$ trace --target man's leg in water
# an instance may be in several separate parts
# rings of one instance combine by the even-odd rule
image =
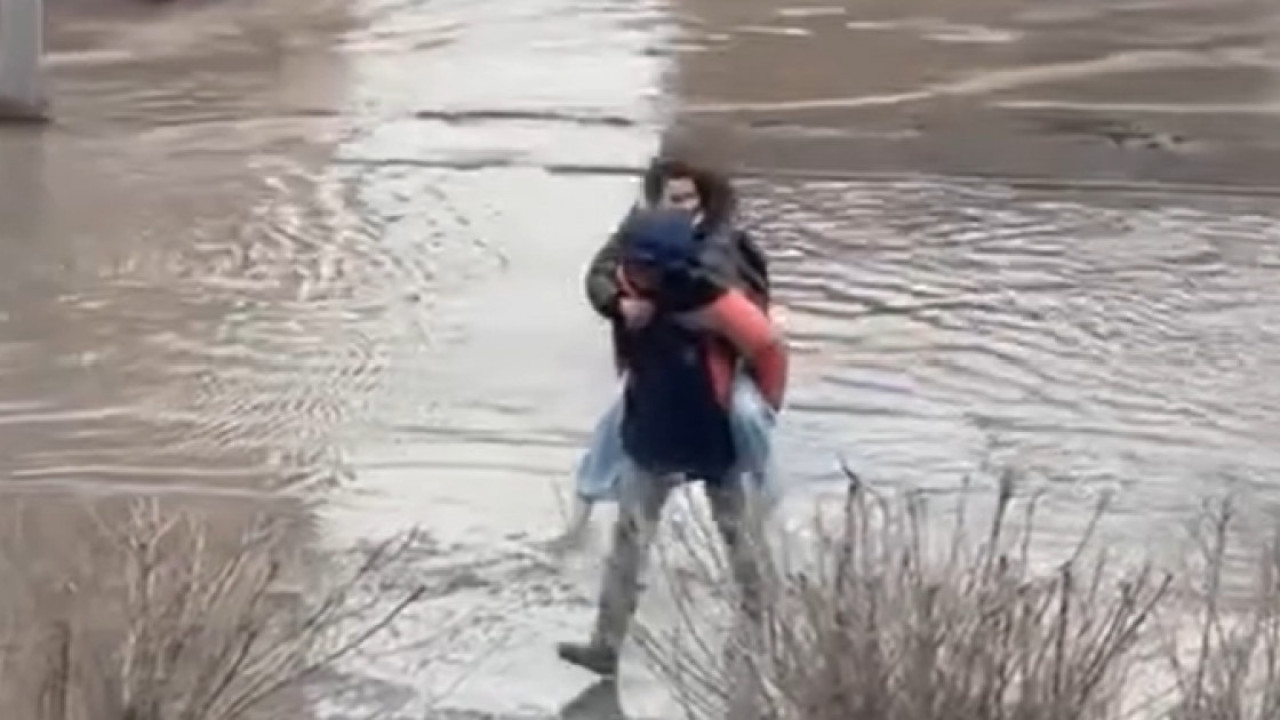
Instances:
[[[757,689],[758,676],[749,660],[761,636],[763,612],[761,557],[763,551],[761,526],[750,502],[745,478],[733,476],[715,482],[705,482],[704,487],[715,524],[725,544],[735,582],[740,593],[742,617],[746,622],[742,632],[732,633],[727,639],[724,652],[727,685],[723,688],[727,693],[729,704],[727,717],[746,720],[763,717],[755,699],[761,697]]]
[[[737,476],[714,482],[705,482],[704,487],[714,521],[726,547],[735,581],[741,594],[742,608],[749,618],[757,620],[761,617],[762,583],[760,556],[762,539],[759,525],[755,520],[744,483]]]
[[[672,478],[656,475],[632,466],[628,471],[621,493],[618,518],[614,526],[612,550],[606,566],[593,634],[588,644],[561,644],[559,654],[565,660],[602,675],[616,674],[618,656],[639,600],[640,579],[663,509],[673,486]]]

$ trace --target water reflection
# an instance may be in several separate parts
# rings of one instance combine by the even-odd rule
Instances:
[[[763,236],[779,248],[779,285],[796,314],[795,338],[804,358],[794,426],[813,425],[803,435],[831,456],[840,438],[848,439],[889,475],[925,480],[931,474],[959,474],[991,432],[1024,443],[1024,462],[1051,478],[1136,485],[1135,509],[1152,509],[1150,492],[1170,499],[1243,459],[1263,475],[1276,468],[1265,440],[1274,429],[1277,400],[1258,385],[1268,372],[1275,327],[1262,319],[1279,298],[1265,290],[1272,269],[1251,259],[1264,255],[1275,220],[1266,208],[1240,203],[1146,208],[1014,193],[966,191],[943,185],[875,186],[828,183],[756,185],[754,213]],[[792,228],[824,226],[822,233],[795,233]]]

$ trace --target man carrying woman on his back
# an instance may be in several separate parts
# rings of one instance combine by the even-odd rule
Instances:
[[[692,248],[697,274],[713,285],[741,292],[764,313],[770,311],[770,278],[767,258],[751,236],[735,225],[736,193],[726,177],[679,159],[659,158],[648,167],[643,184],[645,207],[688,211],[693,221]],[[651,322],[656,310],[653,299],[626,292],[619,280],[625,227],[644,208],[635,208],[597,252],[585,275],[586,296],[594,310],[611,324],[615,362],[620,374],[625,372],[628,337]],[[623,403],[621,397],[599,422],[589,448],[578,467],[574,512],[567,531],[551,544],[559,550],[577,545],[586,531],[594,503],[618,499],[616,493],[625,455],[621,435]],[[748,475],[768,501],[775,494],[770,437],[774,415],[747,374],[735,371],[730,404],[730,425],[737,448],[739,475]]]
[[[760,565],[750,534],[750,491],[745,479],[744,452],[734,430],[733,416],[745,414],[737,396],[749,396],[762,406],[766,426],[782,406],[786,387],[788,358],[784,342],[750,291],[733,285],[707,268],[709,238],[700,234],[697,215],[681,208],[640,209],[629,217],[617,235],[614,277],[617,294],[602,304],[623,332],[615,334],[615,349],[624,378],[623,398],[617,428],[621,447],[618,476],[611,485],[620,506],[594,630],[587,643],[563,643],[557,651],[564,660],[606,677],[616,674],[619,652],[638,602],[640,573],[670,491],[683,482],[701,480],[717,527],[727,547],[746,614],[759,617]]]

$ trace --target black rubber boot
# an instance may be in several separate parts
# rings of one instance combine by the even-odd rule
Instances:
[[[582,668],[602,677],[614,677],[617,673],[619,661],[618,652],[613,648],[601,643],[560,643],[557,648],[558,655],[564,661]]]

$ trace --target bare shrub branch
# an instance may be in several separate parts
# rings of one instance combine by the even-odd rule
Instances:
[[[1180,578],[1179,595],[1186,603],[1167,609],[1166,655],[1178,688],[1169,717],[1173,720],[1272,720],[1280,716],[1280,580],[1280,527],[1249,553],[1251,587],[1241,596],[1234,596],[1225,589],[1226,570],[1236,549],[1230,540],[1238,515],[1233,500],[1208,504],[1196,527],[1203,567],[1199,573],[1187,572]],[[1195,637],[1190,647],[1182,647],[1179,637]],[[1189,628],[1181,621],[1192,614],[1197,622]]]
[[[708,589],[725,585],[723,562],[704,562],[705,554],[690,552],[704,581],[677,586],[694,597],[677,600],[682,613],[677,631],[665,634],[639,627],[638,640],[694,718],[757,718],[773,720],[1094,720],[1112,713],[1133,654],[1172,580],[1149,566],[1117,568],[1091,546],[1098,520],[1109,507],[1104,499],[1070,558],[1050,573],[1037,572],[1029,558],[1035,498],[1026,503],[1023,528],[1011,521],[1016,481],[1010,472],[997,477],[993,518],[977,544],[963,546],[966,498],[959,502],[960,526],[938,547],[928,497],[912,491],[892,500],[878,495],[847,469],[848,491],[836,522],[819,513],[801,554],[765,550],[760,555],[767,579],[764,617],[757,625],[722,602],[725,595]]]
[[[348,656],[388,627],[426,593],[422,586],[409,587],[389,603],[356,602],[357,595],[378,598],[382,574],[392,571],[417,539],[417,532],[398,537],[369,550],[356,566],[303,592],[282,590],[285,566],[300,566],[298,546],[286,521],[264,517],[253,518],[235,539],[211,538],[209,524],[192,513],[166,512],[156,500],[134,502],[123,521],[96,520],[105,544],[95,555],[111,559],[110,567],[96,566],[56,581],[66,601],[58,609],[33,602],[22,608],[26,629],[4,654],[4,667],[14,667],[15,654],[34,646],[52,646],[42,682],[34,683],[39,720],[241,720],[262,715],[275,717],[289,703],[295,712],[306,706],[306,680]],[[5,698],[20,698],[27,681],[0,671]],[[49,595],[49,581],[32,572],[27,578],[32,598]],[[52,636],[51,642],[29,638]]]

